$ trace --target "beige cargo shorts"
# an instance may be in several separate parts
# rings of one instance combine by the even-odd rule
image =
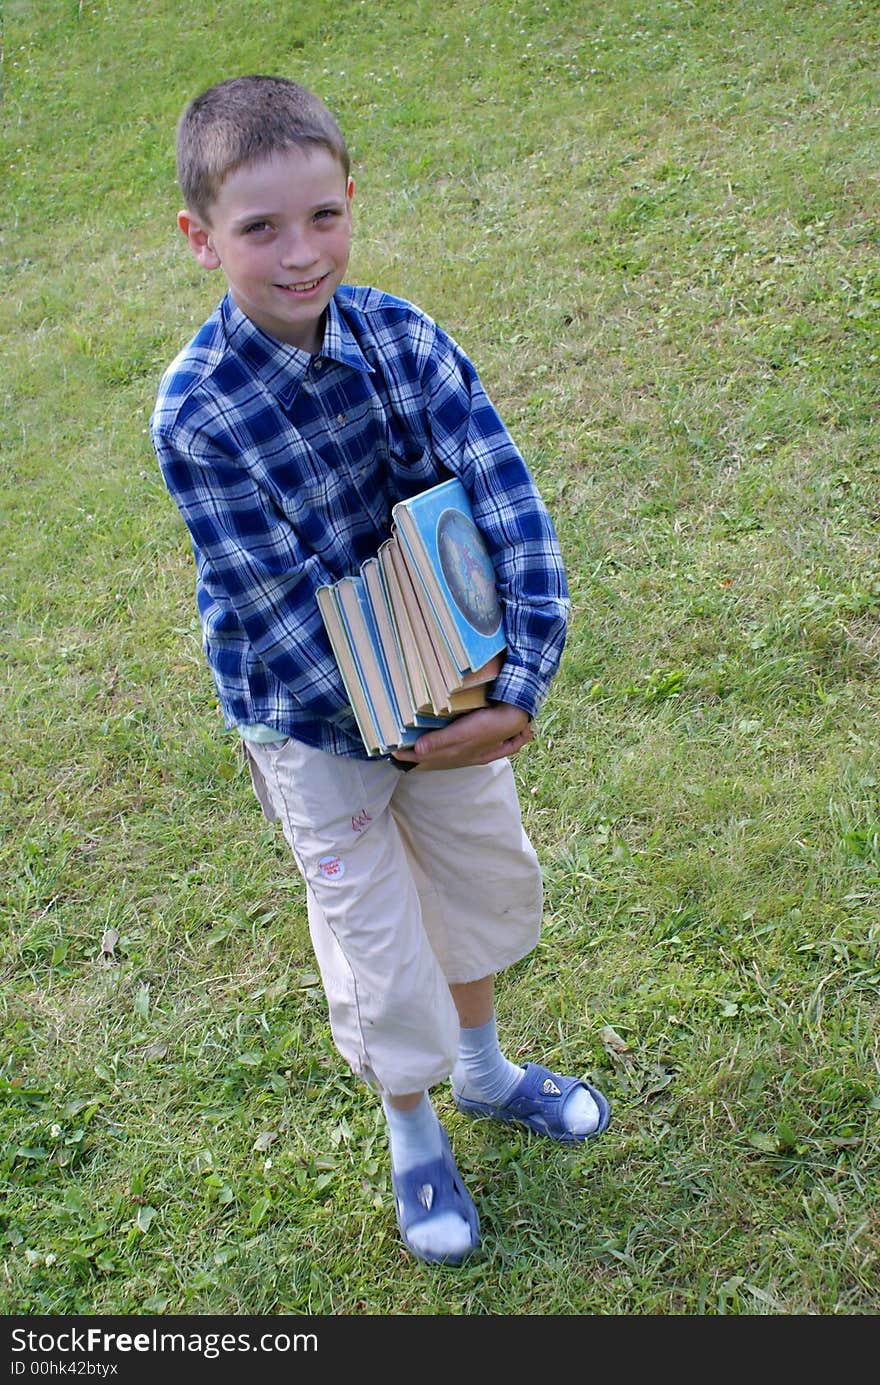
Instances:
[[[421,1091],[447,1078],[457,1056],[459,1024],[448,986],[493,975],[529,953],[539,939],[543,885],[537,856],[523,828],[513,772],[509,760],[458,770],[402,772],[386,761],[370,762],[329,754],[292,739],[265,745],[243,741],[256,794],[268,819],[280,822],[306,885],[310,934],[325,991],[334,1043],[353,1071],[374,1089],[389,1096]]]

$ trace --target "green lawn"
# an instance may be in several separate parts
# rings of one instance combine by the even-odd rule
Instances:
[[[864,0],[656,0],[510,0],[222,3],[186,9],[163,0],[6,0],[3,67],[2,534],[3,759],[0,768],[2,1312],[6,1314],[874,1315],[880,1305],[878,1005],[880,917],[880,554],[877,4]],[[511,1057],[535,1057],[600,1083],[615,1119],[604,1139],[575,1152],[456,1114],[445,1088],[434,1094],[484,1225],[484,1253],[461,1270],[432,1270],[404,1254],[393,1214],[382,1111],[337,1059],[309,946],[302,890],[282,838],[262,821],[233,737],[224,733],[200,645],[190,544],[150,452],[147,425],[160,372],[215,305],[224,285],[197,269],[175,227],[174,124],[186,100],[211,82],[245,71],[273,71],[312,85],[337,114],[351,141],[357,192],[352,281],[373,283],[420,303],[466,347],[539,480],[560,531],[574,603],[570,641],[535,742],[515,760],[527,825],[546,871],[545,931],[538,949],[499,984],[499,1028]]]

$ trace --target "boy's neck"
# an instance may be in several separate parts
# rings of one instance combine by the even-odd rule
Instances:
[[[327,318],[327,310],[323,313],[319,322],[314,326],[314,330],[300,338],[300,334],[292,332],[288,335],[282,336],[272,332],[249,313],[238,302],[230,288],[229,297],[243,316],[262,332],[272,340],[296,349],[310,355],[320,355],[324,340]]]

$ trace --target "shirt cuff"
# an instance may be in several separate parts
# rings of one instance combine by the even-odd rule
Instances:
[[[500,702],[516,706],[525,711],[533,720],[542,704],[547,692],[527,670],[506,664],[492,685],[489,693],[491,702]]]

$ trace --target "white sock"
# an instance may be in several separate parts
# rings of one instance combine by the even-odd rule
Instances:
[[[523,1069],[507,1059],[501,1051],[498,1040],[496,1018],[494,1013],[488,1022],[478,1027],[460,1029],[458,1057],[451,1076],[454,1092],[465,1099],[503,1105],[509,1098],[521,1080]]]
[[[383,1107],[388,1125],[392,1167],[397,1174],[402,1174],[420,1165],[436,1160],[442,1153],[441,1127],[426,1092],[420,1103],[412,1111],[401,1111],[383,1098]],[[454,1212],[442,1212],[421,1222],[408,1233],[410,1241],[423,1252],[432,1255],[460,1255],[471,1247],[472,1235],[469,1224]]]
[[[568,1095],[562,1108],[562,1119],[567,1129],[574,1135],[583,1136],[590,1134],[598,1127],[601,1118],[598,1106],[589,1093],[582,1087],[576,1087]]]

